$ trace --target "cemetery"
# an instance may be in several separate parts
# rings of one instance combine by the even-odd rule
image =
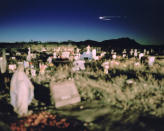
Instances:
[[[161,122],[164,118],[164,54],[158,54],[158,51],[152,49],[134,48],[123,48],[119,49],[115,48],[105,49],[90,45],[86,45],[82,48],[74,45],[47,45],[45,46],[37,44],[39,45],[28,45],[23,48],[0,48],[0,73],[1,77],[0,96],[0,129],[5,130],[19,131],[46,130],[80,130],[84,131],[91,130],[158,130],[164,130]]]

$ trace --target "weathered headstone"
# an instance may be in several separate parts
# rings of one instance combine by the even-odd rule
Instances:
[[[62,52],[62,56],[60,57],[64,58],[62,59],[69,58],[70,54],[71,53],[67,51],[63,51],[65,52]]]
[[[138,56],[138,52],[136,48],[134,51],[134,56],[137,57]]]
[[[130,57],[131,55],[132,57],[134,52],[132,48],[130,51]]]
[[[116,52],[114,52],[113,56],[112,54],[112,59],[114,59],[114,61],[117,57]]]
[[[103,62],[101,66],[104,68],[104,73],[107,74],[108,74],[109,66],[109,61],[104,61],[106,62]]]
[[[89,45],[85,48],[87,49],[86,54],[90,54],[91,53],[90,49],[90,45]]]
[[[139,60],[141,60],[141,59],[144,55],[144,53],[140,53],[139,56]]]
[[[32,49],[28,48],[28,54],[26,58],[27,61],[31,61],[31,50]]]
[[[45,70],[47,67],[48,66],[42,63],[40,63],[39,65],[40,71],[38,72],[42,75],[44,75],[45,74]]]
[[[7,64],[6,55],[6,51],[4,49],[2,52],[2,56],[0,60],[0,63],[1,73],[5,73],[7,68]]]
[[[98,60],[98,55],[97,57],[96,49],[93,49],[92,52],[92,56],[94,60]]]
[[[50,57],[52,56],[48,57],[47,61],[48,61],[49,64],[52,63],[52,57]]]
[[[153,66],[153,65],[155,61],[155,56],[149,56],[148,59],[148,64],[149,66]]]
[[[57,108],[68,105],[78,103],[76,102],[80,102],[80,96],[77,89],[75,84],[73,80],[66,80],[62,82],[51,82],[50,87],[51,96],[52,100],[55,104],[56,109]]]
[[[83,60],[77,60],[73,62],[73,66],[72,70],[74,71],[85,70],[85,61]]]
[[[125,58],[127,53],[126,49],[124,49],[122,53],[122,57]]]
[[[114,54],[114,50],[112,48],[111,53],[112,56]]]
[[[9,64],[8,69],[9,69],[9,73],[11,73],[15,72],[16,68],[16,64]]]
[[[16,60],[16,57],[11,57],[12,60]]]
[[[32,68],[31,71],[32,78],[33,77],[37,76],[36,75],[36,70]]]
[[[56,51],[54,51],[53,56],[54,60],[55,59],[57,58],[57,54]]]

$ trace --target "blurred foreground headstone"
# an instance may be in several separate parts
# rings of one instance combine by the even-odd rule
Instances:
[[[50,87],[52,101],[55,102],[55,107],[57,108],[68,105],[78,103],[76,102],[80,102],[80,96],[73,80],[66,80],[62,82],[51,82]]]
[[[34,87],[29,79],[26,74],[25,74],[23,65],[19,65],[18,69],[16,71],[12,77],[10,86],[10,90],[11,104],[14,108],[14,111],[20,116],[27,115],[28,111],[28,106],[31,102],[34,96]]]

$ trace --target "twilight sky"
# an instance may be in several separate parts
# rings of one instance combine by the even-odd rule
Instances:
[[[164,44],[164,0],[0,0],[0,42],[9,42],[37,40],[44,41],[61,41],[72,40],[76,41],[87,40],[87,39],[101,41],[116,38],[124,37],[128,37],[134,39],[141,44]]]

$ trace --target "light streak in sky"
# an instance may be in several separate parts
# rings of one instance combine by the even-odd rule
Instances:
[[[100,16],[99,19],[102,20],[108,21],[113,19],[126,18],[126,16],[120,17],[122,16]]]

